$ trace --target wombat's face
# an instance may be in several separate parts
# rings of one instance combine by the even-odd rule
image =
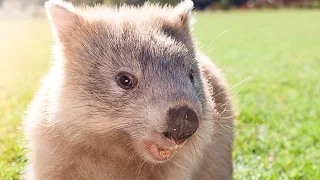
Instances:
[[[188,2],[173,9],[161,9],[157,7],[146,6],[139,9],[123,8],[116,12],[109,10],[93,10],[89,13],[74,9],[70,5],[52,3],[48,5],[48,10],[56,35],[63,63],[63,76],[64,74],[62,97],[69,97],[70,101],[77,102],[71,106],[82,105],[83,114],[89,111],[90,115],[85,118],[79,118],[69,123],[73,124],[78,133],[90,136],[90,142],[96,137],[100,139],[104,137],[108,138],[111,133],[121,132],[127,135],[129,146],[143,158],[152,162],[162,162],[172,158],[179,148],[192,145],[189,142],[198,132],[203,120],[204,112],[207,103],[191,38],[189,34],[189,27],[188,12],[192,6],[188,6]],[[74,114],[78,117],[82,114]]]

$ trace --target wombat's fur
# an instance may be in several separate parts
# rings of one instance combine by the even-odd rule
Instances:
[[[163,7],[147,4],[140,8],[125,6],[115,9],[100,7],[81,9],[75,8],[70,4],[57,0],[46,3],[48,14],[56,42],[53,65],[48,75],[44,78],[40,89],[32,103],[25,122],[25,134],[29,143],[28,166],[25,178],[42,180],[73,179],[100,179],[129,180],[133,179],[186,180],[232,179],[232,162],[231,157],[233,134],[233,116],[230,102],[222,75],[209,59],[196,51],[190,32],[190,12],[193,6],[191,1],[187,0],[175,7]],[[185,136],[161,135],[168,127],[169,122],[176,122],[174,118],[168,119],[168,112],[179,107],[186,107],[189,114],[193,115],[195,124],[189,126],[197,129],[190,138],[190,129],[186,128],[182,130]],[[123,88],[116,77],[119,72],[128,72],[137,78],[130,89]],[[151,157],[161,158],[158,153],[163,148],[170,149],[170,158],[159,161]],[[171,151],[175,142],[179,145],[175,151]],[[189,125],[181,121],[179,125]],[[155,155],[151,156],[152,151]]]

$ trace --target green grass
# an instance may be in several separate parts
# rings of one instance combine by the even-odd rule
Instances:
[[[250,76],[250,79],[234,87],[231,91],[238,105],[237,109],[238,115],[236,126],[236,139],[234,147],[234,179],[315,179],[320,177],[320,79],[320,11],[280,10],[282,11],[265,11],[200,13],[196,15],[198,21],[195,25],[195,32],[200,44],[201,50],[211,57],[223,70],[231,87]],[[51,41],[49,27],[45,19],[0,21],[0,165],[0,179],[18,179],[18,175],[25,163],[23,147],[23,137],[21,131],[21,119],[24,115],[25,110],[39,84],[40,77],[48,70],[49,62]]]
[[[252,77],[246,84],[242,83],[232,91],[237,99],[239,110],[234,156],[235,179],[315,179],[320,177],[320,99],[320,21],[314,21],[320,18],[320,11],[266,11],[264,12],[240,12],[205,14],[199,14],[195,30],[200,42],[204,44],[209,44],[222,32],[228,30],[209,46],[201,48],[218,63],[224,70],[230,84],[234,85],[247,77]]]

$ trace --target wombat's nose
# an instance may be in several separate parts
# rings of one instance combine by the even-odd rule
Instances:
[[[176,144],[180,144],[184,142],[189,137],[194,134],[199,126],[199,120],[197,115],[194,110],[193,110],[186,106],[185,106],[177,108],[171,109],[170,109],[168,113],[168,120],[167,118],[168,127],[166,131],[162,133],[166,138],[174,140]]]

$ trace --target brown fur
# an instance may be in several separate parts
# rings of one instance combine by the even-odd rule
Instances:
[[[145,5],[141,8],[123,7],[112,9],[101,7],[90,9],[78,9],[61,1],[51,1],[46,5],[57,45],[54,54],[54,62],[50,72],[43,80],[42,85],[31,105],[25,123],[25,131],[29,144],[29,165],[26,171],[26,179],[137,179],[182,180],[232,179],[232,162],[231,157],[233,134],[233,117],[230,101],[222,75],[209,59],[196,52],[190,32],[190,21],[189,12],[192,7],[191,1],[186,1],[173,8]],[[150,138],[153,130],[163,131],[166,127],[165,114],[170,108],[185,105],[194,108],[200,118],[200,125],[197,131],[178,151],[170,160],[162,163],[153,162],[141,146],[142,140]],[[135,89],[128,91],[122,89],[115,83],[114,78],[119,71],[128,71],[138,76],[138,84]],[[190,68],[194,71],[194,85],[190,81],[188,75]]]

